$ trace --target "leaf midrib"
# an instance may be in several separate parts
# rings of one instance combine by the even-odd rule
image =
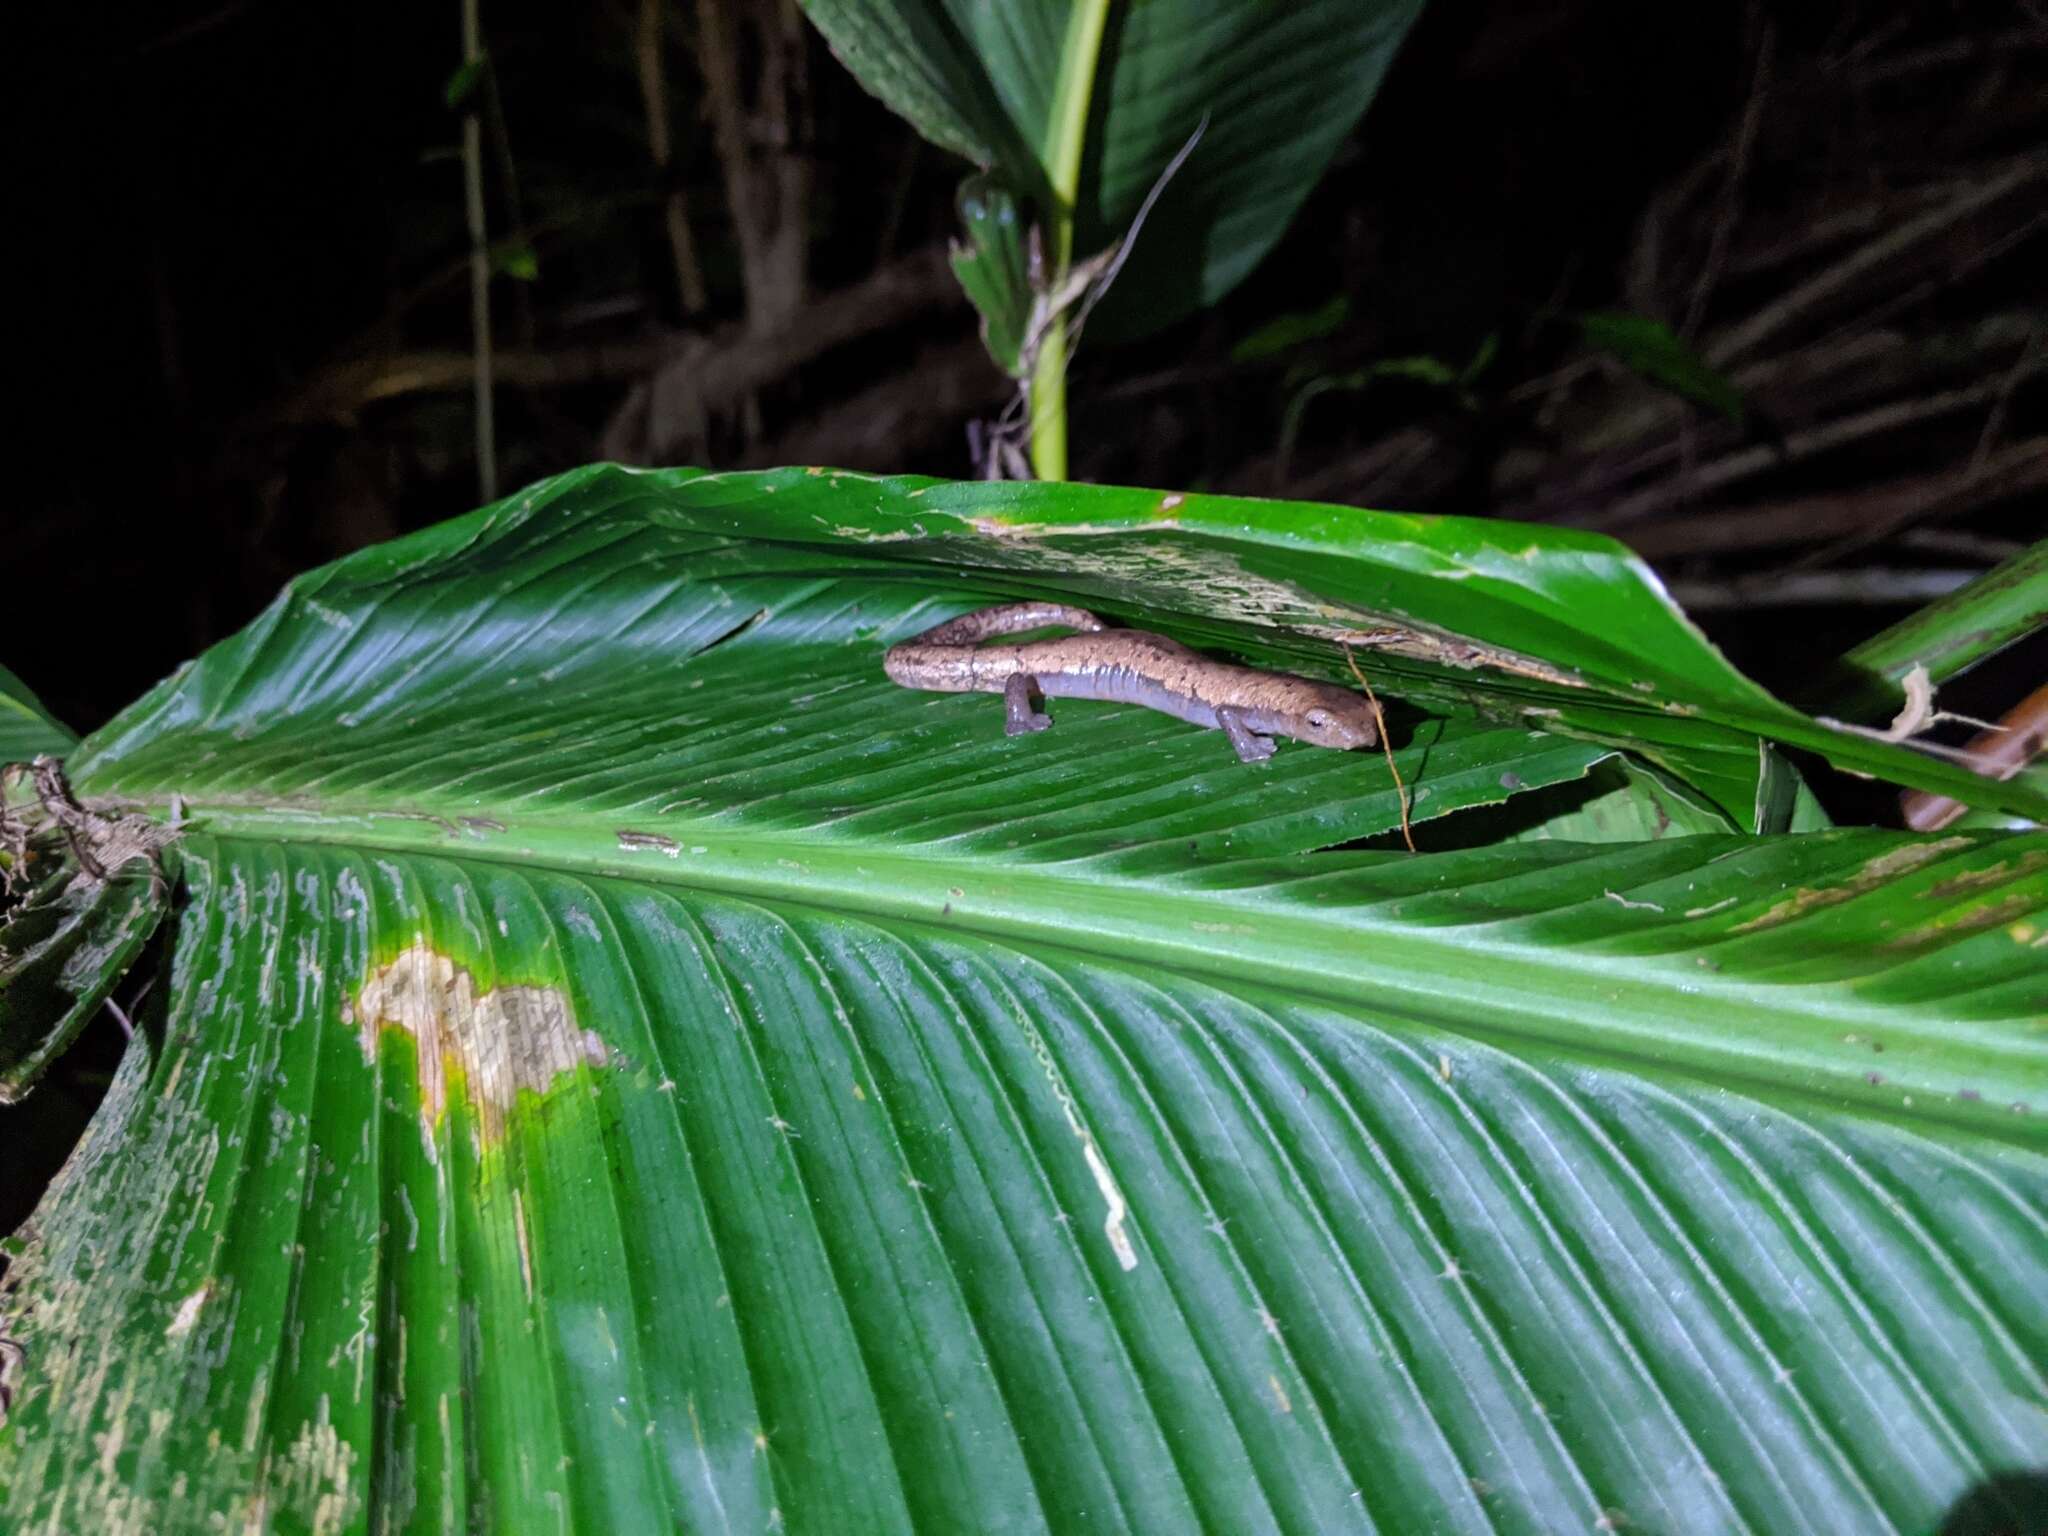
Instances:
[[[426,811],[185,801],[184,815],[197,831],[229,839],[303,843],[543,869],[804,907],[837,915],[915,923],[935,933],[1165,967],[1240,995],[1248,988],[1385,1014],[1494,1048],[1540,1050],[1574,1062],[1727,1087],[1745,1095],[2033,1144],[2008,1104],[2043,1098],[2048,1076],[2019,1040],[1961,1043],[1954,1021],[1900,1007],[1885,1010],[1882,1086],[1868,1082],[1869,1056],[1849,1046],[1873,1019],[1849,981],[1783,984],[1704,972],[1688,948],[1657,955],[1604,954],[1586,945],[1546,945],[1502,929],[1513,919],[1423,925],[1384,915],[1381,903],[1278,909],[1257,888],[1224,891],[1110,875],[1080,866],[972,865],[919,852],[837,847],[826,841],[657,819],[635,829],[633,817],[523,815],[499,832]],[[1586,1023],[1603,982],[1620,989],[1600,1006],[1623,1005],[1623,1024]],[[672,840],[676,851],[620,845],[622,830]],[[1761,1016],[1775,1038],[1739,1039],[1731,1025]],[[1976,1102],[1955,1095],[1959,1076],[1979,1091]],[[1076,925],[1077,900],[1093,908],[1091,926]]]

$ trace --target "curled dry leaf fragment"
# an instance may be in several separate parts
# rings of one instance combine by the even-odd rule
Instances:
[[[1924,664],[1916,663],[1900,681],[1907,701],[1887,729],[1880,733],[1882,739],[1896,742],[1908,740],[1944,721],[1952,721],[1979,726],[1987,731],[2001,731],[2003,726],[1935,708],[1933,682]]]
[[[2048,685],[2041,686],[2022,700],[1998,723],[1987,728],[1964,748],[1966,761],[1979,774],[2000,780],[2009,779],[2048,748]],[[1914,790],[1901,796],[1901,811],[1907,826],[1917,831],[1936,831],[1951,824],[1968,809],[1963,803],[1949,797]]]

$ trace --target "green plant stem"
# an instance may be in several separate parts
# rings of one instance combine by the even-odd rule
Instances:
[[[1034,362],[1031,386],[1031,453],[1033,472],[1042,481],[1064,481],[1067,477],[1068,455],[1065,384],[1067,354],[1064,318],[1056,319],[1047,328]]]
[[[470,241],[471,314],[473,345],[473,398],[479,491],[484,503],[497,499],[497,487],[489,291],[490,267],[482,177],[481,118],[473,95],[464,105],[462,129],[465,218]],[[461,11],[463,59],[466,66],[474,67],[482,57],[478,0],[463,0]]]
[[[1070,15],[1045,152],[1051,202],[1046,214],[1051,266],[1047,285],[1057,289],[1073,257],[1074,217],[1092,92],[1109,8],[1109,0],[1076,0]],[[1069,342],[1063,315],[1049,323],[1033,364],[1031,386],[1032,459],[1034,471],[1041,480],[1065,480],[1067,473],[1067,420],[1065,382]]]

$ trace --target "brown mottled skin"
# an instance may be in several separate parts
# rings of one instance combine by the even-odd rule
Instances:
[[[1211,660],[1161,635],[1139,630],[1112,630],[1087,610],[1056,603],[1017,603],[989,607],[948,621],[888,650],[883,661],[888,676],[901,686],[930,691],[1003,693],[1007,735],[1046,729],[1052,720],[1033,703],[1046,697],[1074,697],[1142,705],[1200,726],[1224,730],[1242,761],[1257,762],[1273,755],[1275,735],[1338,750],[1374,745],[1378,740],[1373,707],[1348,689],[1299,677]],[[1057,625],[1080,631],[1073,636],[1011,645],[984,646],[990,638]]]

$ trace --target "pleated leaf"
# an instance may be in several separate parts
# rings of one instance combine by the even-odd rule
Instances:
[[[1399,802],[1380,758],[1295,747],[1247,768],[1217,735],[1137,709],[1057,700],[1052,731],[1006,739],[995,699],[905,693],[880,677],[883,646],[974,603],[1059,589],[1218,648],[1340,676],[1341,659],[1288,619],[1342,625],[1361,590],[1439,600],[1474,638],[1579,674],[1542,697],[1575,699],[1624,647],[1611,624],[1563,620],[1569,583],[1654,615],[1625,662],[1701,711],[1658,717],[1735,739],[1707,710],[1755,695],[1595,542],[1257,504],[1211,504],[1210,522],[1132,530],[1121,492],[1011,491],[1007,523],[975,490],[800,473],[726,478],[583,473],[300,580],[271,611],[83,745],[72,766],[82,797],[185,813],[174,959],[105,1108],[25,1234],[6,1282],[0,1525],[11,1530],[628,1531],[1928,1530],[1965,1499],[1996,1509],[2048,1439],[2048,1160],[2040,1133],[2048,836],[1717,833],[1706,801],[1660,777],[1677,829],[1594,843],[1548,838],[1414,855],[1383,851]],[[1618,747],[1504,720],[1536,679],[1380,650],[1361,656],[1400,695],[1392,733],[1425,835],[1583,781],[1593,803],[1647,791]],[[1489,583],[1495,548],[1515,549],[1521,585]]]
[[[45,880],[0,922],[0,1106],[17,1102],[101,1009],[161,920],[166,903],[149,868],[135,866],[109,879],[76,878],[64,870]]]
[[[1151,331],[1227,294],[1272,247],[1371,100],[1422,5],[1420,0],[1308,0],[1277,6],[1254,0],[1112,0],[1087,96],[1092,105],[1075,207],[1077,254],[1100,252],[1122,238],[1167,166],[1200,127],[1203,137],[1154,207],[1119,279],[1091,321],[1097,336]],[[852,74],[927,138],[993,172],[1010,194],[1042,204],[1064,70],[1068,32],[1086,0],[1014,0],[998,6],[958,0],[803,0],[805,11]],[[993,313],[1029,302],[1012,289]],[[1006,271],[984,264],[983,278],[999,282]]]
[[[77,738],[51,716],[27,686],[10,671],[0,666],[0,763],[27,761],[44,754],[63,754]]]

